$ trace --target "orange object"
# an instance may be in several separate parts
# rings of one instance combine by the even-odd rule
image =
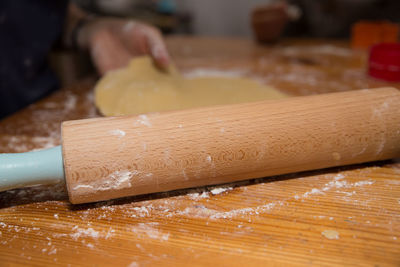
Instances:
[[[382,24],[382,30],[381,34],[382,36],[382,40],[380,41],[387,43],[395,42],[399,41],[400,26],[398,24],[390,23],[387,22]]]
[[[369,21],[361,21],[353,25],[352,30],[352,37],[351,43],[353,48],[360,49],[367,49],[371,46],[378,43],[384,42],[388,43],[392,42],[396,42],[399,40],[399,36],[400,28],[399,24],[389,22],[381,21],[377,22]]]

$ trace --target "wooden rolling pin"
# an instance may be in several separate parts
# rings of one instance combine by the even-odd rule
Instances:
[[[290,98],[276,101],[269,101],[202,108],[145,115],[91,119],[63,122],[62,127],[62,150],[65,178],[71,203],[84,203],[141,194],[231,182],[241,180],[364,162],[400,157],[400,92],[394,87]]]

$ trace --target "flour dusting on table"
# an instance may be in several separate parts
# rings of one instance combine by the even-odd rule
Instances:
[[[193,78],[204,77],[225,77],[229,78],[236,77],[241,77],[245,75],[248,71],[239,69],[233,70],[211,69],[213,68],[197,68],[189,71],[187,71],[183,73],[184,77],[189,79]]]

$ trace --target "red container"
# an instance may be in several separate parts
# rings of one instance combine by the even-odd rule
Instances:
[[[369,65],[368,74],[373,77],[384,80],[394,82],[400,82],[400,43],[383,43],[372,46],[370,50],[369,61]]]

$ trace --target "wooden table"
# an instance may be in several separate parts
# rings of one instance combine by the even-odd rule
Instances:
[[[64,185],[40,186],[0,193],[0,265],[81,265],[148,266],[159,265],[184,266],[189,265],[200,266],[303,265],[345,265],[400,266],[400,162],[386,161],[254,180],[225,185],[141,196],[87,205],[73,206],[68,203]],[[237,40],[175,37],[166,40],[178,67],[184,72],[211,73],[217,70],[230,74],[249,76],[274,86],[292,95],[301,95],[391,85],[366,77],[365,73],[366,53],[349,50],[345,43],[329,41],[286,41],[271,47],[258,46],[247,40]],[[94,106],[92,89],[95,81],[92,77],[71,88],[65,88],[47,98],[0,122],[0,152],[21,152],[60,144],[60,121],[99,116]],[[390,84],[399,88],[399,84]]]

